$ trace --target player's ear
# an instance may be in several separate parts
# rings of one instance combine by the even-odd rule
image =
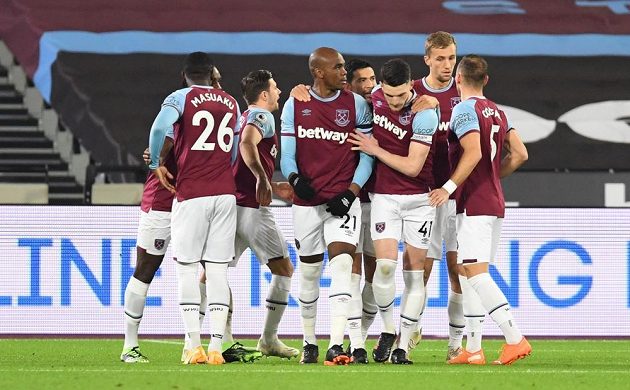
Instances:
[[[430,57],[425,55],[424,57],[424,61],[427,66],[429,66],[429,59]]]
[[[483,84],[484,88],[487,84],[489,80],[489,75],[485,75]]]

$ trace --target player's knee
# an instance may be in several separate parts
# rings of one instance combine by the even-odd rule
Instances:
[[[282,258],[270,259],[268,263],[268,267],[273,275],[288,277],[292,277],[294,270],[294,268],[289,258]]]
[[[351,273],[353,260],[352,256],[346,253],[343,253],[336,256],[331,259],[329,265],[332,272],[347,273]]]
[[[319,280],[321,276],[321,273],[323,262],[311,263],[306,263],[302,262],[300,265],[300,276],[302,281],[308,283],[310,282],[319,284]]]
[[[151,255],[145,252],[139,254],[133,276],[144,283],[150,284],[162,262],[164,255]]]
[[[376,268],[374,278],[377,278],[377,276],[388,279],[393,277],[396,267],[397,263],[395,260],[387,259],[376,259]]]

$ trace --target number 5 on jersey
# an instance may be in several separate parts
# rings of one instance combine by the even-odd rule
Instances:
[[[203,110],[195,113],[192,119],[192,126],[200,126],[202,120],[206,120],[206,125],[203,131],[191,148],[191,150],[202,151],[214,151],[215,147],[215,142],[207,142],[211,135],[214,129],[215,121],[213,115],[207,111]],[[217,140],[220,148],[225,152],[230,152],[232,148],[234,135],[233,129],[227,126],[233,115],[232,113],[226,113],[218,127]],[[229,137],[229,140],[226,144],[225,137]]]

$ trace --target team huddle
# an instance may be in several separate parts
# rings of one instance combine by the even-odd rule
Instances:
[[[139,350],[138,331],[150,283],[162,261],[172,235],[178,283],[179,305],[185,329],[183,364],[221,364],[232,361],[251,361],[261,356],[296,357],[301,351],[284,344],[276,335],[287,304],[293,271],[285,241],[268,206],[273,194],[292,203],[295,243],[299,256],[299,299],[303,330],[302,364],[319,363],[319,350],[315,333],[324,252],[328,253],[330,275],[330,337],[324,365],[368,364],[365,342],[369,328],[380,312],[384,330],[371,354],[374,362],[412,365],[408,352],[418,344],[422,333],[421,320],[427,300],[426,286],[434,261],[442,259],[445,247],[450,285],[448,304],[449,338],[445,361],[450,364],[486,364],[481,344],[483,320],[488,313],[507,339],[494,364],[509,364],[530,354],[532,348],[515,323],[505,296],[490,276],[488,267],[496,255],[505,208],[500,179],[512,173],[527,160],[527,150],[504,112],[482,94],[488,80],[487,61],[473,54],[461,59],[455,75],[456,43],[451,33],[437,32],[426,37],[424,58],[430,75],[413,81],[409,64],[400,58],[387,61],[381,68],[379,84],[370,63],[356,59],[346,63],[340,52],[324,46],[312,52],[308,62],[313,85],[295,87],[282,109],[280,134],[281,170],[289,183],[272,181],[279,144],[273,112],[279,109],[280,91],[269,70],[251,71],[240,83],[248,109],[241,114],[236,99],[221,89],[220,74],[206,53],[195,52],[187,56],[183,70],[184,86],[167,97],[151,128],[147,158],[151,172],[145,185],[137,243],[138,261],[125,293],[125,339],[121,360],[130,363],[149,361]],[[271,272],[264,324],[256,350],[233,342],[231,326],[232,302],[227,273],[248,247]],[[393,316],[396,289],[395,280],[400,240],[404,243],[402,266],[404,284],[398,327]],[[202,346],[200,330],[207,311],[211,337],[207,350]],[[347,328],[350,344],[345,350],[343,346]],[[462,345],[464,329],[468,330],[466,345]]]

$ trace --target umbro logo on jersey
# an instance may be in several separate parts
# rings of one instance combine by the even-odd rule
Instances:
[[[312,111],[309,109],[305,109],[301,111],[303,117],[304,116],[310,116]]]
[[[313,129],[307,129],[299,125],[297,130],[297,134],[298,138],[317,139],[327,140],[337,142],[340,144],[346,143],[345,142],[348,137],[348,133],[329,130],[327,130],[321,127],[317,127]]]
[[[384,115],[375,114],[373,120],[374,124],[394,134],[399,140],[403,139],[407,132],[407,131],[402,129],[398,126],[392,122]]]
[[[336,111],[336,115],[335,122],[338,126],[343,127],[344,127],[350,123],[350,111],[346,109],[337,109]]]
[[[349,207],[349,200],[345,198],[343,200],[342,198],[342,203],[343,203],[345,207]]]

